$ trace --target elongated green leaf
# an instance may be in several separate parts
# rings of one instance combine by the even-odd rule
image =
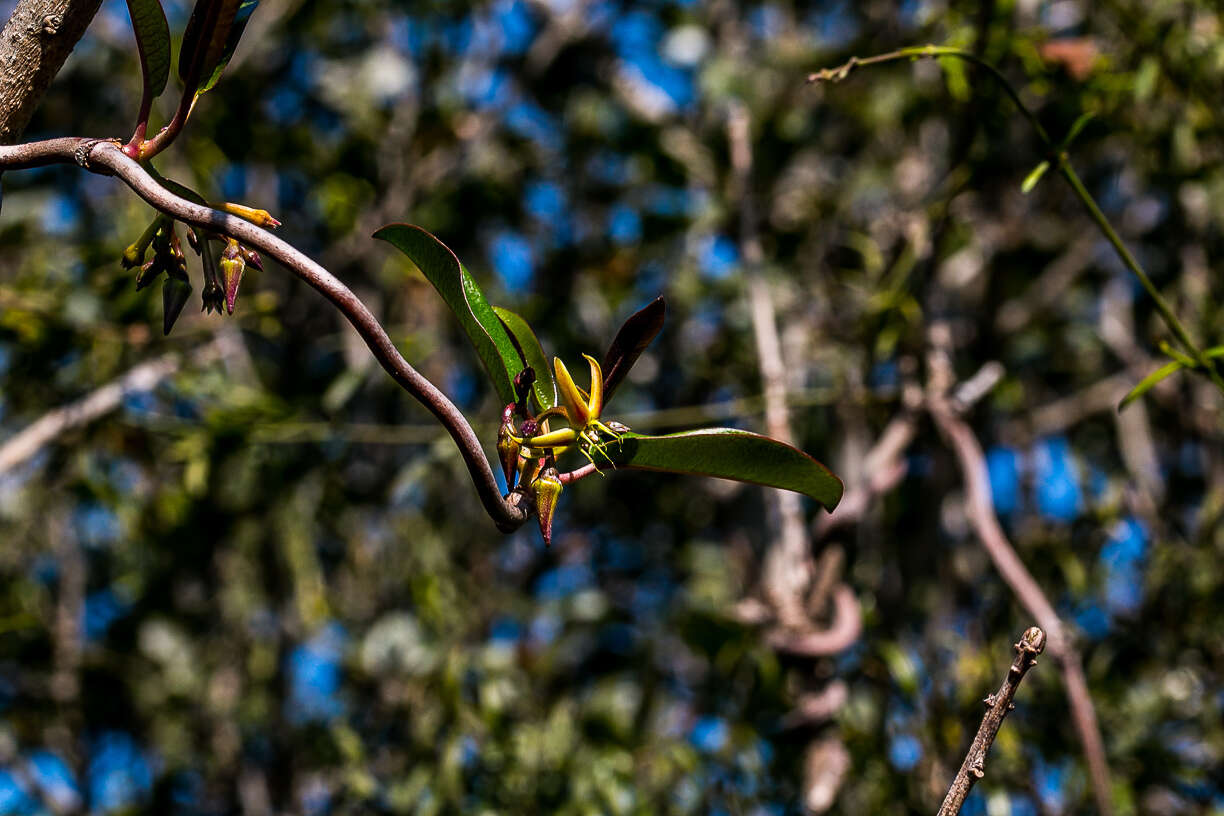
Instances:
[[[1145,394],[1162,380],[1185,367],[1182,362],[1176,360],[1161,367],[1143,379],[1123,398],[1118,407],[1119,413],[1131,403]]]
[[[1214,359],[1224,357],[1224,345],[1220,346],[1217,346],[1204,350],[1204,356],[1210,359]]]
[[[632,366],[661,330],[664,323],[666,308],[665,300],[660,296],[626,320],[616,335],[605,356],[602,367],[604,374],[604,402],[610,400],[612,394],[627,375]]]
[[[160,0],[126,0],[137,43],[144,81],[146,99],[156,99],[165,89],[168,79],[171,61],[171,43],[168,23]]]
[[[1022,183],[1021,192],[1026,195],[1033,190],[1047,171],[1050,165],[1049,161],[1042,161],[1028,174]]]
[[[843,492],[842,482],[822,464],[799,449],[762,435],[734,429],[716,428],[684,432],[661,436],[648,436],[630,432],[623,435],[621,443],[610,442],[605,449],[618,467],[624,467],[711,476],[795,491],[811,497],[831,511],[839,502]],[[595,462],[600,462],[600,452],[594,452]]]
[[[477,284],[452,251],[434,236],[420,227],[404,224],[392,224],[378,230],[373,237],[392,244],[412,260],[439,293],[459,321],[482,361],[502,402],[509,403],[517,400],[512,380],[522,368],[522,360],[509,335]]]
[[[1078,136],[1086,125],[1095,117],[1095,113],[1091,112],[1083,112],[1075,121],[1069,130],[1061,145],[1061,149],[1066,150]]]
[[[493,307],[520,353],[524,365],[532,368],[537,376],[531,388],[541,412],[557,404],[557,392],[551,366],[535,333],[523,318],[515,313],[500,307]]]
[[[179,77],[186,84],[195,72],[196,94],[201,94],[213,88],[231,59],[247,23],[259,0],[197,0],[184,35],[179,61]]]

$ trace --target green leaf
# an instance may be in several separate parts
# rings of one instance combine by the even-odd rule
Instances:
[[[1049,161],[1042,161],[1027,175],[1022,184],[1021,188],[1021,192],[1026,195],[1032,191],[1047,171],[1050,165]]]
[[[503,404],[516,401],[513,379],[522,368],[522,360],[509,335],[477,284],[452,251],[433,235],[416,225],[392,224],[378,230],[373,237],[390,243],[406,255],[421,271],[440,294],[457,319],[475,348]]]
[[[1220,357],[1224,357],[1224,345],[1207,348],[1203,353],[1206,358],[1215,359]]]
[[[661,330],[664,323],[666,308],[665,300],[660,296],[626,320],[616,335],[605,356],[602,366],[604,374],[604,400],[606,404],[615,390],[624,379],[635,362]]]
[[[621,442],[610,442],[606,449],[611,459],[619,466],[641,469],[711,476],[795,491],[811,497],[831,511],[839,502],[843,492],[842,482],[822,464],[799,449],[762,435],[734,429],[714,428],[657,436],[648,436],[630,432],[623,435]],[[600,462],[600,452],[593,452],[596,463]]]
[[[183,38],[179,61],[179,75],[184,84],[188,82],[194,69],[196,85],[194,92],[198,95],[206,92],[215,86],[235,51],[245,27],[260,0],[197,0]]]
[[[1163,366],[1147,376],[1139,383],[1123,398],[1118,407],[1119,412],[1126,408],[1130,403],[1144,395],[1158,383],[1169,376],[1185,367],[1182,362],[1176,360]]]
[[[557,391],[551,367],[539,341],[534,332],[526,321],[515,313],[500,307],[493,307],[495,313],[500,319],[520,353],[523,365],[531,367],[534,371],[536,376],[532,389],[541,412],[557,404]]]
[[[126,0],[136,39],[144,79],[145,97],[151,100],[157,98],[165,89],[168,79],[171,61],[171,43],[168,23],[160,0]]]
[[[1195,369],[1199,367],[1198,361],[1191,357],[1174,348],[1165,341],[1159,342],[1159,348],[1165,355],[1178,362],[1183,366],[1190,369]]]
[[[1062,150],[1068,149],[1072,143],[1078,136],[1086,125],[1095,117],[1095,113],[1091,112],[1083,112],[1075,121],[1069,130],[1061,145]]]

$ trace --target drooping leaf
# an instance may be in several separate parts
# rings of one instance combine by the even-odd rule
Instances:
[[[605,356],[602,367],[604,374],[604,399],[606,403],[642,353],[662,329],[666,311],[666,304],[664,298],[660,296],[627,319],[613,340]]]
[[[1026,195],[1033,190],[1050,167],[1049,161],[1042,161],[1028,174],[1022,183],[1021,192]]]
[[[1131,403],[1145,394],[1161,381],[1169,376],[1185,367],[1182,362],[1175,360],[1163,366],[1150,374],[1138,383],[1120,402],[1118,408],[1119,413]]]
[[[196,87],[192,90],[199,95],[214,87],[234,53],[245,27],[259,0],[197,0],[185,32],[179,58],[179,77],[185,83],[189,82],[194,72]]]
[[[373,237],[388,242],[405,254],[416,265],[435,288],[459,321],[482,361],[502,402],[515,402],[514,376],[522,369],[522,359],[497,315],[472,277],[453,252],[434,236],[420,227],[404,224],[392,224],[378,230]]]
[[[711,476],[790,490],[809,496],[831,511],[839,502],[843,492],[843,483],[822,464],[799,449],[762,435],[734,429],[717,428],[683,432],[661,436],[648,436],[630,432],[624,434],[620,443],[610,442],[605,450],[618,467],[623,467]],[[600,462],[600,453],[594,453],[596,462]]]
[[[515,313],[500,307],[492,307],[502,322],[521,355],[523,364],[530,367],[534,370],[536,378],[532,386],[532,390],[541,412],[557,405],[557,393],[552,371],[541,345],[534,332],[524,319]]]
[[[160,0],[126,0],[137,43],[144,81],[145,97],[151,101],[163,92],[168,80],[171,61],[171,43],[168,23]]]

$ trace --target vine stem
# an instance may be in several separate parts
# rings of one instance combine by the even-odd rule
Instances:
[[[1008,79],[991,63],[966,50],[945,46],[926,45],[906,48],[864,58],[853,57],[841,66],[822,69],[807,76],[810,83],[843,81],[856,67],[923,58],[948,58],[959,59],[982,68],[992,76],[1030,124],[1050,153],[1050,161],[1055,164],[1126,268],[1135,276],[1153,301],[1159,314],[1173,335],[1192,357],[1198,369],[1203,370],[1219,391],[1224,394],[1224,380],[1214,362],[1194,340],[1158,290],[1146,272],[1124,243],[1083,183],[1071,164],[1065,146],[1055,144],[1032,110],[1026,106]]]
[[[326,297],[354,327],[379,362],[392,378],[435,416],[455,441],[486,512],[503,532],[511,532],[531,518],[533,510],[518,492],[503,497],[476,433],[458,408],[432,383],[406,361],[372,312],[346,285],[312,259],[279,237],[241,218],[182,198],[163,187],[139,162],[127,155],[117,141],[76,137],[67,137],[0,147],[0,170],[29,168],[54,164],[73,164],[102,175],[114,175],[159,212],[190,225],[233,237],[274,259]]]

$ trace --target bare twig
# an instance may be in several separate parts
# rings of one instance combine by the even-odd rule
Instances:
[[[1037,663],[1037,657],[1045,649],[1046,635],[1041,628],[1034,626],[1026,630],[1014,647],[1016,655],[999,690],[984,699],[987,709],[969,750],[938,812],[938,816],[956,816],[976,781],[984,777],[986,756],[1008,712],[1014,709],[1013,699],[1025,674]]]
[[[318,291],[343,313],[387,372],[441,422],[455,442],[468,469],[484,509],[502,531],[513,531],[530,517],[531,510],[519,493],[503,498],[491,468],[475,432],[458,408],[432,383],[407,363],[374,315],[352,291],[323,267],[277,236],[238,217],[194,203],[169,192],[113,141],[77,138],[63,138],[0,148],[0,169],[18,169],[57,163],[76,163],[90,171],[117,176],[152,207],[183,222],[235,238],[274,259]]]
[[[1017,91],[998,68],[974,53],[955,47],[927,45],[905,48],[865,58],[853,57],[841,66],[823,69],[809,75],[808,82],[842,82],[856,67],[923,58],[945,58],[961,60],[981,68],[991,75],[1029,123],[1048,152],[1047,162],[1056,168],[1074,192],[1102,235],[1106,238],[1123,264],[1136,278],[1152,300],[1159,314],[1177,341],[1189,354],[1201,371],[1207,376],[1220,392],[1224,394],[1224,379],[1215,363],[1193,339],[1143,268],[1127,247],[1071,165],[1065,145],[1053,141],[1035,114],[1023,101]]]
[[[1066,687],[1073,722],[1081,742],[1088,767],[1098,811],[1105,816],[1112,814],[1109,770],[1095,712],[1087,686],[1079,655],[1055,610],[1006,537],[994,511],[985,459],[980,445],[969,426],[953,411],[946,400],[933,395],[930,401],[931,415],[956,454],[965,484],[967,517],[979,540],[997,570],[1025,609],[1047,633],[1050,651],[1059,662]]]

